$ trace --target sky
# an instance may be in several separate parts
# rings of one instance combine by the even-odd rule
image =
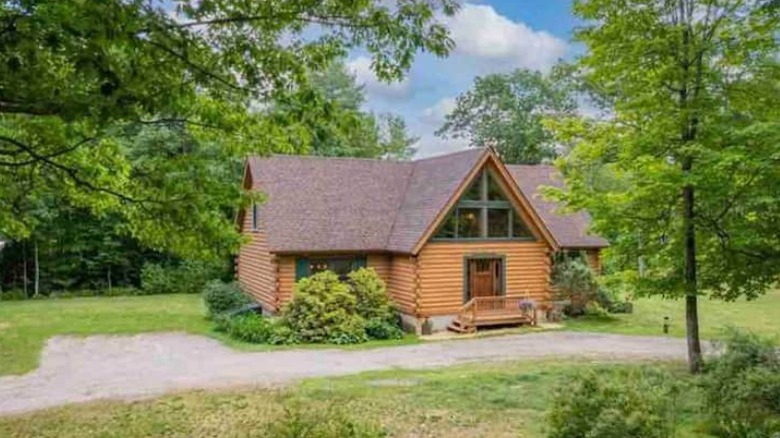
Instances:
[[[442,124],[445,116],[453,108],[455,97],[468,90],[476,77],[494,73],[508,72],[516,68],[526,68],[546,72],[560,59],[571,58],[577,51],[571,40],[576,21],[571,12],[571,0],[477,0],[463,3],[456,16],[444,18],[456,46],[449,57],[443,59],[427,54],[420,54],[404,80],[390,84],[379,82],[370,70],[370,59],[356,52],[349,57],[348,66],[367,94],[367,109],[380,113],[391,112],[404,117],[412,134],[419,137],[417,157],[431,156],[463,149],[469,146],[466,140],[437,138],[434,133]]]

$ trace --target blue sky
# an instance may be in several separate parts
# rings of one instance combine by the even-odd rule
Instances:
[[[571,13],[571,0],[490,0],[463,3],[459,13],[454,17],[447,18],[446,23],[457,46],[449,58],[440,59],[424,54],[418,57],[406,78],[401,83],[385,84],[377,81],[370,70],[370,61],[357,53],[350,57],[348,64],[360,83],[364,84],[368,99],[367,108],[377,112],[393,112],[401,115],[406,119],[413,134],[420,137],[418,156],[429,156],[462,149],[468,146],[467,141],[436,138],[433,133],[442,123],[445,114],[452,109],[455,97],[469,88],[475,77],[492,73],[507,72],[519,67],[547,71],[559,59],[572,57],[576,50],[570,40],[576,23]]]

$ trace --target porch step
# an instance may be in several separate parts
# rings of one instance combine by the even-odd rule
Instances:
[[[450,323],[447,328],[449,330],[461,334],[472,333],[476,332],[476,327],[465,324],[458,318],[454,318]]]

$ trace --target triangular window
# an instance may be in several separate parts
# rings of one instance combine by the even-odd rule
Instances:
[[[475,179],[459,200],[455,208],[449,213],[436,233],[433,239],[519,239],[528,240],[534,238],[528,227],[509,201],[508,197],[498,181],[490,171],[483,171]]]

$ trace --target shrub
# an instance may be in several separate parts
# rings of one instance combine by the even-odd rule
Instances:
[[[204,285],[204,299],[209,316],[213,317],[222,313],[242,307],[253,302],[247,295],[243,293],[237,282],[226,283],[219,280],[214,280]]]
[[[213,262],[195,261],[184,261],[176,265],[163,265],[155,263],[147,263],[143,266],[141,274],[141,286],[144,294],[187,293],[197,293],[203,290],[204,285],[209,281],[220,276],[221,269],[219,265]]]
[[[599,286],[597,282],[595,274],[586,261],[578,258],[567,259],[556,262],[553,269],[552,278],[553,283],[558,292],[558,299],[571,301],[568,313],[573,316],[583,315],[587,304],[597,299],[599,290]]]
[[[325,271],[300,280],[296,283],[292,300],[281,309],[281,322],[295,333],[301,342],[316,343],[323,343],[350,338],[360,339],[356,332],[363,325],[357,322],[363,320],[356,314],[357,302],[348,285],[341,282],[335,272]]]
[[[224,330],[231,338],[250,343],[266,343],[270,338],[272,331],[272,326],[269,320],[255,313],[249,313],[236,316],[223,318],[220,324],[224,324]]]
[[[730,330],[721,356],[712,360],[707,366],[700,382],[704,395],[705,411],[708,416],[712,431],[716,436],[742,438],[780,437],[780,355],[771,340],[761,338],[753,334]]]
[[[664,372],[652,369],[620,370],[606,373],[590,371],[572,376],[556,389],[548,417],[551,438],[664,438],[674,436],[677,387],[670,376]]]
[[[365,322],[365,332],[368,338],[378,340],[401,339],[403,338],[404,334],[403,330],[399,327],[397,323],[391,323],[385,320],[374,318]]]
[[[23,289],[13,289],[9,290],[5,290],[0,293],[0,301],[7,301],[22,300],[27,299],[27,295],[25,293]]]
[[[304,409],[298,404],[293,404],[292,408],[287,408],[283,418],[273,422],[267,427],[263,436],[268,438],[382,438],[389,435],[378,425],[366,421],[353,418],[340,408],[333,405],[326,409]]]
[[[352,291],[356,299],[356,310],[359,316],[367,320],[372,319],[378,319],[389,322],[395,321],[396,312],[394,310],[391,302],[387,293],[385,284],[377,274],[373,268],[362,268],[348,274],[349,281]]]

